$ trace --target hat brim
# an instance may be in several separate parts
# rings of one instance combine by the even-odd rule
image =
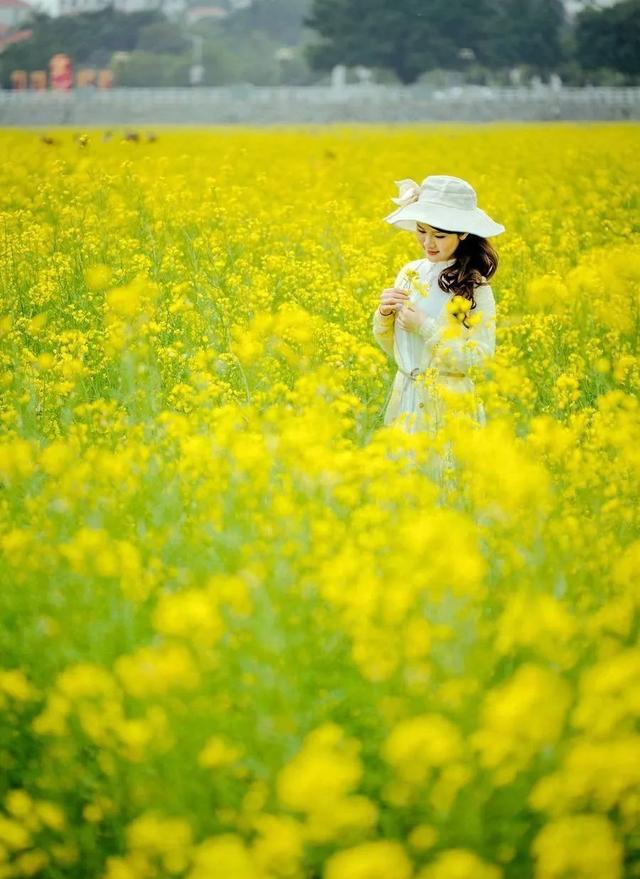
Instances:
[[[416,222],[422,222],[446,230],[461,232],[468,232],[483,237],[490,237],[505,233],[505,226],[495,222],[483,211],[479,208],[469,211],[415,202],[397,209],[385,217],[384,221],[401,229],[416,232]]]

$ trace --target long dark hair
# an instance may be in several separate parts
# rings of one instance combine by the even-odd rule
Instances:
[[[499,260],[497,253],[486,238],[470,233],[460,241],[454,255],[456,261],[450,266],[445,268],[439,275],[438,284],[443,291],[459,295],[471,302],[471,312],[476,306],[474,294],[475,289],[483,283],[483,276],[488,281],[496,272]],[[433,226],[431,228],[449,234],[462,234],[453,232]],[[465,317],[463,324],[468,328]]]

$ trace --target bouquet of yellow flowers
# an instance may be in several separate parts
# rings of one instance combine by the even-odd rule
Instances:
[[[420,296],[424,297],[428,296],[429,290],[429,283],[424,283],[419,280],[419,273],[413,269],[409,269],[404,273],[409,283],[409,289],[415,290]]]

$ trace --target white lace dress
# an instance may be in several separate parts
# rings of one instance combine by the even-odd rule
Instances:
[[[426,316],[418,332],[405,331],[395,322],[395,313],[385,317],[376,310],[373,316],[373,334],[379,346],[393,358],[398,368],[389,395],[384,414],[384,424],[398,423],[410,432],[426,430],[433,434],[438,433],[452,400],[464,395],[464,408],[476,423],[485,425],[486,417],[482,401],[477,397],[474,382],[468,374],[469,369],[495,353],[496,306],[491,286],[485,282],[474,291],[476,306],[469,314],[480,316],[480,321],[468,329],[459,324],[457,338],[449,338],[445,331],[452,321],[446,306],[453,294],[442,291],[438,285],[438,277],[441,271],[454,263],[455,259],[434,263],[425,258],[406,263],[397,275],[394,286],[403,287],[409,292],[409,302]],[[429,287],[426,297],[412,287],[406,273],[410,269],[417,272],[419,282]],[[411,376],[429,369],[435,380],[428,383]]]

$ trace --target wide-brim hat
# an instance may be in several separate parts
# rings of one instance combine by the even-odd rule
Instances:
[[[505,231],[505,227],[496,222],[477,206],[476,192],[468,182],[460,178],[444,175],[432,175],[425,178],[420,186],[411,179],[405,179],[395,182],[399,190],[399,196],[391,199],[400,207],[384,218],[385,221],[401,229],[416,232],[416,222],[422,222],[447,231],[467,232],[483,237],[489,237],[499,235]]]

